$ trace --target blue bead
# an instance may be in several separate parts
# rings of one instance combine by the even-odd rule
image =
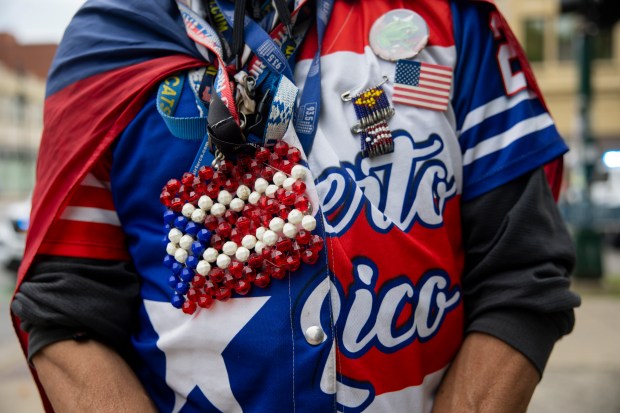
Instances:
[[[210,242],[212,235],[211,231],[210,231],[206,229],[203,229],[198,232],[197,237],[201,244],[205,246],[208,246]]]
[[[182,269],[183,269],[183,265],[175,261],[172,266],[171,269],[174,275],[179,275]]]
[[[180,276],[181,280],[187,283],[187,282],[191,281],[195,274],[193,270],[189,268],[184,268],[181,272]]]
[[[187,293],[189,289],[189,284],[185,282],[178,282],[175,289],[178,294],[183,295]]]
[[[177,215],[175,212],[168,210],[164,212],[163,217],[165,223],[171,225],[172,225],[177,217]]]
[[[168,224],[165,224],[163,228],[164,228],[164,232],[167,233],[172,229],[172,226]]]
[[[163,263],[166,267],[171,269],[173,265],[176,261],[174,257],[171,255],[166,255],[163,260]]]
[[[188,222],[187,218],[183,216],[179,216],[175,219],[174,224],[174,226],[179,229],[182,230],[184,230]]]
[[[200,227],[197,224],[193,222],[189,222],[185,228],[185,232],[190,235],[193,236],[194,236],[200,231]]]
[[[199,259],[195,256],[190,256],[186,261],[186,263],[185,263],[188,268],[194,269],[196,268],[199,261]]]
[[[193,255],[197,257],[202,256],[205,250],[205,247],[198,241],[196,241],[192,243],[192,247],[191,247]]]
[[[181,309],[185,300],[182,296],[176,294],[172,297],[171,301],[172,305],[176,308]]]
[[[161,244],[162,242],[163,246],[168,246],[166,245],[170,242],[167,236],[164,236],[161,240]]]
[[[178,282],[178,280],[177,276],[173,275],[171,275],[168,280],[168,284],[171,288],[175,288]]]

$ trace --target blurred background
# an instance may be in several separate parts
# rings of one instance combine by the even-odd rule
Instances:
[[[572,149],[566,158],[565,182],[560,207],[573,235],[578,253],[578,264],[574,274],[573,288],[582,295],[583,304],[577,311],[577,323],[574,333],[558,343],[529,409],[529,413],[620,413],[620,23],[620,1],[611,0],[496,0],[528,55],[558,128]],[[0,0],[0,412],[42,413],[37,393],[13,333],[8,310],[24,245],[28,223],[30,195],[34,184],[36,158],[42,127],[42,112],[46,75],[64,28],[84,0]]]

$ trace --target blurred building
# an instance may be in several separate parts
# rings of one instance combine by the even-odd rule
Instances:
[[[498,0],[499,5],[527,53],[548,105],[560,131],[573,147],[578,148],[579,144],[575,141],[578,125],[578,48],[579,17],[573,15],[560,15],[560,0]],[[620,149],[620,24],[616,24],[613,28],[599,30],[594,39],[593,84],[593,97],[591,115],[591,125],[597,148],[600,153],[610,149]]]
[[[0,199],[22,197],[30,192],[34,183],[35,162],[42,128],[42,116],[45,87],[45,78],[56,49],[56,44],[19,45],[11,34],[0,33]]]

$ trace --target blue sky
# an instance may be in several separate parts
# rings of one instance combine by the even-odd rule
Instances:
[[[77,9],[83,4],[85,0],[0,0],[0,32],[8,32],[13,34],[20,43],[46,43],[59,41],[66,26]]]

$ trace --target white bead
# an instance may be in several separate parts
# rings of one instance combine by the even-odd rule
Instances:
[[[291,177],[286,179],[283,184],[283,188],[289,191],[292,190],[292,185],[298,180],[296,179]]]
[[[203,256],[204,260],[210,263],[212,263],[216,261],[218,254],[219,254],[217,250],[211,247],[209,247],[204,251]]]
[[[201,275],[205,276],[209,273],[211,269],[211,265],[206,261],[204,260],[200,260],[202,261],[199,261],[196,268],[196,272]]]
[[[224,269],[228,268],[232,260],[231,259],[228,255],[224,254],[220,254],[217,258],[217,266],[222,269]]]
[[[287,179],[287,175],[283,172],[279,171],[275,173],[273,177],[273,183],[279,187],[283,185],[284,181]]]
[[[188,252],[185,250],[181,248],[179,248],[175,251],[175,255],[174,256],[176,261],[177,261],[180,263],[185,263],[188,257]]]
[[[229,208],[234,211],[237,212],[241,212],[243,209],[245,205],[245,203],[242,199],[238,198],[234,198],[230,203]]]
[[[206,213],[204,210],[200,209],[195,209],[192,214],[191,216],[191,220],[196,223],[203,223],[205,219],[206,215]]]
[[[262,240],[264,235],[267,230],[266,228],[261,226],[257,228],[255,233],[258,240]]]
[[[248,259],[250,255],[250,250],[242,246],[238,248],[235,254],[236,259],[241,262],[246,262]]]
[[[303,213],[300,211],[296,209],[292,209],[289,213],[287,219],[288,222],[295,225],[301,223],[303,217]]]
[[[167,254],[174,256],[177,249],[177,247],[174,243],[170,242],[166,245],[166,250]]]
[[[274,246],[278,239],[278,236],[274,231],[268,230],[264,233],[262,241],[267,245],[270,246]]]
[[[254,249],[256,253],[261,254],[263,250],[266,246],[264,242],[262,241],[257,241],[255,245]]]
[[[179,229],[175,228],[174,228],[169,231],[168,235],[168,239],[174,244],[178,244],[183,234]]]
[[[264,193],[269,184],[264,178],[258,178],[255,182],[254,187],[255,191],[261,194]]]
[[[246,201],[252,192],[250,188],[245,185],[240,185],[237,189],[236,193],[238,197],[244,201]]]
[[[228,241],[223,245],[222,250],[222,252],[227,255],[230,256],[234,255],[237,250],[238,247],[236,243],[232,241]]]
[[[265,195],[270,198],[274,198],[276,193],[276,191],[280,188],[276,185],[274,185],[272,184],[267,187],[265,191]]]
[[[248,201],[249,203],[254,205],[258,203],[259,200],[261,195],[258,192],[254,191],[249,196]]]
[[[188,203],[187,203],[183,205],[182,210],[182,215],[186,217],[187,218],[191,217],[192,213],[194,212],[195,208],[192,204]]]
[[[179,244],[179,246],[184,249],[187,250],[188,250],[191,248],[192,244],[194,241],[193,237],[189,235],[185,235],[180,239]]]
[[[298,230],[297,231],[297,226],[290,223],[286,223],[283,227],[283,232],[286,237],[290,238],[294,238],[297,234]]]
[[[198,204],[199,208],[206,212],[208,212],[211,208],[213,204],[213,202],[209,196],[204,195],[202,196],[201,196],[198,202]]]
[[[212,215],[219,218],[220,217],[222,217],[226,211],[226,207],[223,205],[219,203],[215,203],[211,208],[211,212],[210,210],[211,215]]]
[[[283,219],[278,217],[273,217],[269,224],[269,227],[272,231],[277,232],[281,232],[283,228],[284,224],[284,220]]]
[[[257,239],[255,236],[251,235],[247,235],[243,237],[242,242],[243,247],[247,248],[248,249],[252,249],[254,248],[257,241]]]
[[[225,205],[229,205],[233,198],[231,194],[227,191],[225,190],[221,190],[218,195],[217,199],[220,204]]]
[[[296,165],[292,168],[291,173],[292,178],[303,180],[305,178],[306,174],[306,169],[304,166],[300,165]]]
[[[316,227],[316,220],[313,216],[309,215],[307,215],[303,217],[301,225],[307,231],[313,231]]]

